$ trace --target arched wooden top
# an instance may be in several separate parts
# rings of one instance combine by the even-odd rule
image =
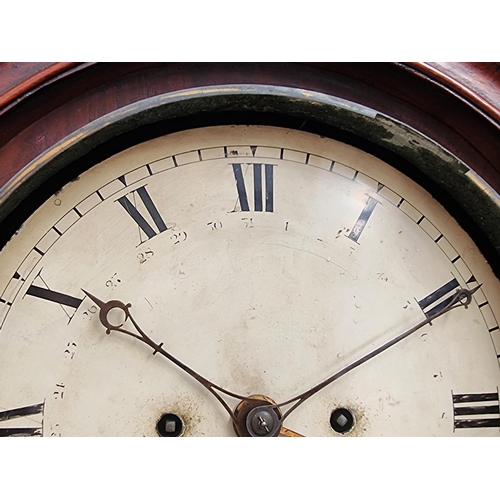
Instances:
[[[463,224],[479,230],[479,245],[491,261],[500,255],[500,234],[496,229],[500,223],[499,197],[500,187],[500,65],[495,63],[2,63],[0,70],[0,222],[29,194],[33,192],[61,166],[48,165],[45,177],[27,179],[17,191],[15,200],[7,189],[23,170],[48,154],[64,149],[69,141],[77,141],[79,132],[116,116],[131,106],[140,108],[142,102],[152,102],[172,93],[200,93],[200,89],[229,87],[281,88],[290,89],[289,96],[278,103],[258,94],[225,100],[219,96],[210,106],[198,106],[188,102],[168,117],[185,128],[206,124],[232,113],[231,119],[238,114],[240,120],[281,119],[280,125],[321,133],[321,126],[339,126],[346,141],[358,136],[368,151],[377,154],[384,149],[383,139],[370,142],[378,130],[356,132],[357,123],[332,125],[331,108],[318,106],[313,103],[294,99],[294,90],[309,91],[369,108],[392,122],[415,131],[459,160],[493,188],[482,185],[471,190],[461,184],[462,167],[458,178],[447,177],[446,166],[425,153],[431,150],[416,146],[407,154],[387,147],[388,154],[395,154],[412,164],[412,155],[427,171],[423,173],[434,182],[432,169],[439,174],[437,189],[459,211],[465,209]],[[113,138],[166,118],[151,112],[145,123],[130,117],[125,128],[115,127]],[[74,156],[65,156],[65,165],[77,161],[82,154],[76,146]],[[390,136],[392,132],[389,128],[382,131]],[[2,202],[8,198],[10,206]],[[138,138],[147,139],[147,133]]]
[[[0,150],[2,161],[0,168],[0,186],[41,153],[79,128],[104,115],[138,100],[181,89],[231,83],[282,85],[313,90],[360,103],[390,116],[414,128],[440,144],[470,166],[499,192],[500,188],[499,138],[500,134],[500,65],[493,63],[316,63],[291,64],[287,63],[196,64],[192,63],[3,63],[0,67]]]

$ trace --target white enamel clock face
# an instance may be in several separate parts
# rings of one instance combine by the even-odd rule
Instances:
[[[0,254],[0,435],[62,436],[158,436],[160,432],[190,436],[236,436],[230,414],[208,389],[149,345],[118,330],[107,335],[95,297],[105,303],[113,299],[131,305],[130,312],[140,329],[158,346],[218,386],[244,397],[260,395],[280,404],[309,389],[443,309],[458,289],[474,290],[470,305],[450,310],[338,378],[294,409],[281,424],[293,435],[318,436],[499,436],[499,424],[500,286],[473,242],[435,200],[401,173],[372,156],[334,140],[296,131],[266,127],[232,126],[180,132],[142,144],[97,165],[53,195],[20,229]],[[114,307],[106,319],[120,325],[124,315]],[[222,394],[232,412],[243,401]],[[138,334],[129,318],[123,328]]]

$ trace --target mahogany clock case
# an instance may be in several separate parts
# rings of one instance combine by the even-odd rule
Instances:
[[[224,243],[243,242],[248,234],[240,222],[253,228],[254,221],[261,228],[253,233],[254,247],[241,246],[242,256],[249,250],[252,258],[266,240],[265,232],[271,227],[278,258],[270,251],[262,262],[274,269],[288,259],[290,233],[288,220],[279,222],[279,203],[284,213],[298,213],[287,193],[302,191],[302,199],[297,193],[297,201],[304,209],[297,222],[303,233],[302,241],[320,242],[333,253],[335,248],[312,233],[330,225],[330,209],[346,218],[345,242],[357,246],[362,232],[365,243],[355,259],[349,260],[355,248],[339,250],[337,257],[344,260],[337,270],[357,265],[363,274],[362,283],[355,280],[340,287],[340,282],[346,278],[344,272],[333,280],[338,285],[327,292],[329,285],[306,294],[310,298],[319,294],[313,303],[325,308],[322,314],[329,317],[331,308],[324,296],[339,296],[339,304],[345,301],[345,307],[360,294],[364,296],[367,306],[375,295],[371,275],[367,265],[369,252],[374,262],[379,259],[380,268],[387,265],[386,256],[379,246],[386,240],[385,246],[392,249],[394,256],[412,251],[412,265],[402,265],[398,278],[408,297],[413,293],[420,297],[406,312],[392,302],[398,295],[394,284],[385,299],[379,297],[380,305],[372,307],[372,313],[366,312],[363,321],[369,322],[375,310],[399,311],[396,315],[402,324],[410,320],[404,314],[424,314],[427,319],[415,326],[415,331],[434,321],[434,315],[443,312],[450,318],[447,308],[454,296],[443,301],[442,297],[455,291],[464,305],[470,304],[474,293],[474,310],[460,320],[459,314],[449,319],[442,335],[450,335],[448,346],[461,350],[476,334],[483,339],[470,352],[472,357],[484,356],[484,373],[489,372],[487,383],[479,377],[474,383],[469,379],[474,388],[460,387],[460,370],[454,370],[458,358],[466,359],[469,367],[474,364],[468,350],[450,351],[447,363],[448,370],[459,375],[449,380],[458,393],[452,392],[454,418],[432,424],[438,426],[431,432],[429,427],[406,431],[418,435],[463,427],[474,432],[476,427],[498,427],[498,417],[470,421],[456,416],[470,411],[487,413],[498,407],[498,393],[491,392],[496,384],[500,343],[495,315],[498,309],[497,282],[467,236],[473,240],[495,274],[500,277],[500,233],[497,228],[500,221],[499,186],[498,166],[494,154],[499,135],[495,109],[488,100],[479,97],[464,99],[463,81],[444,88],[442,76],[435,67],[427,65],[374,64],[362,65],[283,64],[279,65],[257,64],[171,64],[131,65],[121,64],[60,64],[26,68],[25,76],[4,97],[0,128],[0,146],[4,161],[0,170],[0,225],[0,246],[6,248],[2,255],[7,268],[13,268],[3,278],[11,277],[2,297],[4,313],[14,310],[12,323],[23,324],[21,304],[15,308],[7,292],[15,285],[19,285],[39,303],[57,302],[63,308],[71,308],[70,322],[84,299],[51,290],[39,275],[40,283],[33,282],[27,290],[22,282],[24,274],[16,266],[15,248],[27,256],[35,252],[43,257],[52,244],[33,248],[24,244],[7,243],[26,221],[26,241],[32,240],[40,229],[31,232],[36,217],[50,229],[40,240],[45,242],[49,233],[57,240],[73,225],[64,228],[57,222],[50,222],[56,213],[45,201],[54,196],[54,205],[61,205],[61,199],[75,207],[60,220],[67,220],[68,214],[79,220],[84,215],[79,209],[79,196],[84,200],[94,198],[101,207],[85,219],[86,223],[81,225],[83,240],[92,241],[90,221],[106,207],[123,207],[130,217],[124,216],[123,210],[113,211],[115,219],[110,234],[123,224],[123,229],[108,241],[110,248],[116,248],[108,256],[99,242],[90,249],[86,257],[105,265],[111,254],[118,254],[124,246],[112,247],[128,234],[127,223],[136,222],[141,244],[150,239],[155,246],[156,260],[143,279],[150,282],[150,290],[160,289],[158,279],[160,268],[152,274],[153,267],[168,262],[180,268],[179,253],[173,255],[166,244],[169,238],[154,238],[172,229],[171,222],[166,221],[169,199],[176,199],[177,193],[184,192],[186,197],[193,196],[190,192],[198,192],[207,212],[217,206],[224,221],[225,231],[218,232]],[[71,330],[85,346],[72,374],[77,373],[81,363],[91,354],[95,342],[101,338],[98,330],[105,326],[109,332],[110,324],[105,315],[99,314],[101,326],[93,321],[91,329],[73,324]],[[299,258],[294,252],[297,264],[292,281],[298,283],[311,273],[318,276],[323,272],[319,261],[312,265],[302,253]],[[95,313],[98,308],[107,310],[108,305],[94,295],[96,283],[104,277],[95,275],[90,292],[83,290],[87,298],[95,303],[85,314]],[[207,226],[196,209],[195,197],[183,210],[195,228]],[[60,246],[69,245],[61,257],[62,266],[71,267],[64,259],[78,253],[74,230]],[[370,327],[360,328],[350,324],[345,331],[352,332],[345,338],[344,347],[353,341],[354,351],[359,348],[359,331],[370,332]],[[213,258],[210,241],[216,241],[204,234],[195,248],[204,250],[200,260]],[[143,282],[139,277],[130,275],[128,286],[118,280],[125,295],[133,295]],[[180,301],[175,308],[192,311],[192,319],[196,317],[196,304],[184,305],[181,293],[165,290],[166,295]],[[254,331],[255,335],[267,335],[271,345],[281,336],[265,331],[265,306],[258,320],[264,323]],[[52,417],[46,420],[56,436],[62,429],[55,419],[57,404],[52,401],[48,406]],[[47,356],[54,356],[54,365],[66,370],[66,360],[57,358],[57,346],[52,351],[48,342]],[[136,185],[143,177],[137,177],[139,171],[159,182],[156,186]],[[443,266],[448,269],[448,279],[433,283],[444,255]],[[245,304],[241,296],[236,302],[234,315],[243,321]],[[85,396],[86,388],[77,389],[79,381],[69,378],[74,397]],[[273,289],[273,284],[262,282],[257,272],[250,277],[258,288]],[[37,332],[36,314],[25,316],[28,331]],[[451,404],[449,391],[436,397],[440,402],[433,410]],[[174,245],[186,241],[188,234],[180,229],[169,236],[175,238]],[[432,386],[441,372],[435,373],[430,365],[418,375],[426,373]],[[209,166],[221,182],[220,186],[205,168],[196,175],[196,163]],[[223,283],[212,293],[223,302],[228,289]],[[147,340],[147,344],[157,353],[170,357],[160,344]],[[379,236],[373,231],[363,231],[371,216],[373,225],[381,224]],[[311,360],[319,353],[314,348],[302,346],[293,352],[312,350],[304,359]],[[68,435],[78,435],[78,426],[71,423],[69,415],[66,421]],[[249,221],[245,216],[237,223],[233,213],[253,212],[256,216]],[[220,254],[220,263],[225,260],[236,275],[239,264]],[[286,295],[285,290],[273,299],[266,299],[266,303],[276,302],[275,312],[290,306],[278,307],[279,298]],[[63,355],[72,359],[77,343],[69,344]],[[301,431],[307,434],[307,423],[294,415],[292,425],[305,425]],[[229,314],[221,318],[217,331],[225,331],[225,323],[233,317]],[[74,270],[74,282],[83,283],[85,276],[79,275],[84,267]],[[119,265],[122,274],[132,273],[133,265],[124,266],[125,258]],[[428,266],[421,260],[425,253],[418,255],[420,245],[428,250]],[[265,373],[266,363],[265,356],[258,357],[259,372]],[[48,325],[57,320],[44,310],[39,318],[46,318]],[[433,201],[434,197],[458,222],[462,229]],[[194,340],[201,331],[196,325],[204,324],[200,319],[191,329]],[[14,341],[6,340],[13,352],[24,352]],[[311,429],[313,435],[327,435],[332,429]],[[114,183],[128,192],[108,191],[107,186]],[[199,279],[207,281],[211,274],[198,268]],[[238,194],[235,208],[229,209],[235,186]],[[55,401],[63,397],[64,383],[54,393]],[[179,166],[181,159],[186,168],[173,171],[163,165]],[[218,416],[217,432],[228,433]],[[82,432],[91,435],[99,434],[100,430],[90,427]],[[330,180],[315,184],[326,172],[330,172]],[[475,403],[487,401],[486,407],[474,405],[463,408],[463,404]],[[305,310],[302,319],[312,325],[317,319],[307,317]],[[57,249],[44,262],[57,261]],[[255,393],[259,387],[245,387],[245,394]],[[388,434],[406,432],[401,428],[387,429]],[[212,222],[214,232],[222,228],[222,222]],[[172,202],[177,210],[183,206],[183,199]],[[119,302],[127,317],[129,305]],[[284,313],[277,319],[284,324],[288,314]],[[429,289],[420,289],[422,282],[432,284]],[[298,335],[293,341],[304,342],[306,337]],[[260,160],[255,163],[247,163],[252,155]],[[398,389],[409,389],[410,379]],[[187,345],[181,340],[177,349],[185,349]],[[277,381],[283,376],[283,366],[277,374]],[[214,433],[216,428],[206,428],[203,432]],[[243,170],[241,161],[246,161],[249,169]],[[22,404],[13,402],[10,407],[21,408]],[[108,233],[104,226],[98,230],[99,234]],[[325,331],[330,329],[336,318],[332,318]],[[327,343],[336,340],[330,335],[326,335]],[[95,362],[96,374],[103,364]],[[476,277],[485,284],[482,292]],[[304,166],[318,168],[317,172],[311,169],[301,170]],[[102,183],[94,189],[93,184],[96,179]],[[358,432],[366,431],[364,424],[359,426]],[[188,183],[177,176],[186,174]],[[410,350],[401,353],[403,357],[412,354]],[[206,314],[215,314],[208,305]],[[416,361],[422,350],[417,348],[419,354],[409,362]],[[330,263],[330,255],[320,259]],[[312,412],[318,414],[319,408],[312,406]],[[462,277],[453,279],[456,270]],[[112,277],[107,283],[117,286]],[[102,430],[105,436],[114,429]],[[266,197],[265,205],[260,198],[264,193]],[[196,258],[190,265],[197,269]],[[249,396],[241,396],[242,405]],[[135,247],[127,258],[134,257]],[[377,290],[382,291],[380,283],[376,282]],[[306,231],[306,220],[312,223]],[[397,240],[403,232],[406,239]],[[14,417],[7,411],[3,417]],[[157,297],[155,304],[161,303],[161,297]],[[39,412],[39,405],[30,407]],[[182,149],[176,150],[176,140]],[[163,376],[163,366],[157,379]],[[416,401],[407,400],[410,407]],[[97,218],[92,227],[98,228]],[[222,386],[231,382],[223,379]],[[398,232],[388,230],[397,226]],[[110,358],[116,354],[109,349]],[[25,396],[32,390],[27,386]],[[245,377],[245,385],[252,379]],[[268,319],[275,318],[270,311]],[[180,323],[175,330],[182,331]],[[420,335],[422,342],[427,333]],[[121,363],[117,357],[115,367]],[[326,367],[325,377],[331,368]],[[283,176],[286,169],[290,176]],[[413,187],[412,180],[420,187]],[[337,386],[341,393],[342,383]],[[232,363],[230,355],[226,362]],[[209,404],[207,412],[213,411]],[[393,191],[398,186],[402,191]],[[36,211],[34,218],[27,220]],[[422,400],[422,405],[431,404]],[[112,182],[107,178],[114,175]],[[319,256],[314,251],[307,252]]]
[[[422,185],[437,198],[471,235],[498,275],[500,240],[498,233],[498,209],[490,194],[485,194],[484,187],[476,188],[473,182],[462,182],[464,173],[471,169],[498,192],[500,185],[498,161],[498,111],[495,106],[497,95],[494,64],[397,64],[381,63],[263,64],[251,63],[233,64],[15,63],[3,63],[1,82],[6,90],[1,98],[0,143],[2,158],[0,173],[0,219],[2,226],[0,245],[4,245],[26,217],[49,195],[90,166],[119,151],[148,139],[179,130],[218,124],[269,124],[307,131],[334,138],[356,146],[388,162]],[[175,91],[186,94],[175,102],[153,104],[155,98]],[[13,185],[12,178],[36,159],[39,163]],[[225,92],[191,94],[192,89],[206,89],[217,86]],[[360,108],[351,110],[335,105],[343,100]],[[362,109],[376,112],[376,120],[359,113]],[[83,127],[88,133],[79,139],[75,133]],[[316,97],[307,97],[307,91],[317,92]],[[99,118],[113,116],[109,123]],[[281,92],[269,91],[281,87]],[[429,139],[424,146],[421,139]]]

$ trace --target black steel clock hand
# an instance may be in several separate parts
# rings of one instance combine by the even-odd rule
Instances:
[[[157,344],[145,334],[130,313],[131,304],[125,304],[117,299],[105,302],[83,290],[100,308],[99,317],[108,334],[112,331],[117,331],[133,337],[148,345],[154,350],[153,354],[160,353],[199,382],[221,403],[232,419],[236,433],[240,436],[264,437],[287,436],[302,436],[297,433],[283,427],[284,420],[300,405],[319,391],[354,369],[368,361],[409,336],[434,320],[450,311],[459,307],[467,307],[471,302],[472,296],[479,288],[479,286],[472,290],[460,289],[449,299],[445,307],[398,336],[372,351],[308,390],[284,402],[277,404],[263,396],[255,397],[246,397],[227,390],[215,384],[203,377],[162,348],[163,343]],[[125,315],[124,322],[118,326],[109,322],[108,313],[113,309],[121,309]],[[234,413],[217,391],[242,401]],[[129,318],[138,333],[134,333],[121,327]],[[281,415],[280,408],[292,403],[296,403]]]
[[[461,307],[467,308],[471,302],[473,294],[479,289],[481,284],[472,290],[462,289],[457,290],[454,295],[449,298],[445,307],[417,324],[413,327],[357,360],[337,372],[325,380],[306,391],[282,403],[256,407],[252,409],[247,418],[247,426],[251,427],[249,421],[252,417],[255,422],[257,417],[264,418],[262,413],[258,412],[267,411],[268,417],[268,428],[275,419],[272,410],[280,408],[289,404],[296,403],[285,412],[274,422],[273,431],[268,435],[278,435],[280,427],[285,419],[300,405],[315,394],[354,369],[368,361],[409,336],[434,320],[454,309]],[[250,433],[253,434],[257,428],[254,424],[254,431],[249,428]]]
[[[199,374],[176,358],[162,347],[163,343],[157,344],[148,336],[143,331],[130,313],[131,303],[125,304],[123,302],[116,300],[105,302],[86,291],[82,289],[83,292],[100,308],[99,317],[101,323],[106,329],[107,335],[112,331],[120,332],[135,338],[151,347],[154,351],[153,354],[159,353],[190,375],[207,389],[222,405],[236,424],[237,419],[233,411],[224,400],[216,391],[241,400],[250,400],[251,398],[245,397],[227,390],[213,383]],[[121,309],[126,316],[122,324],[118,325],[112,324],[108,319],[108,314],[113,309]],[[134,333],[124,328],[123,325],[129,318],[138,333]]]

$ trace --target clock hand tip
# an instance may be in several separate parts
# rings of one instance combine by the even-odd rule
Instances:
[[[464,304],[466,309],[468,306],[472,302],[472,298],[473,294],[479,290],[482,286],[482,283],[471,289],[465,291],[469,293],[467,293],[466,301]]]
[[[481,288],[483,284],[482,283],[471,289],[463,288],[458,289],[455,293],[451,298],[447,308],[443,309],[444,313],[445,311],[454,309],[458,305],[463,305],[467,309],[471,302],[473,294],[477,292]]]
[[[100,307],[104,306],[105,304],[103,301],[93,295],[82,288],[81,290],[93,301]]]

